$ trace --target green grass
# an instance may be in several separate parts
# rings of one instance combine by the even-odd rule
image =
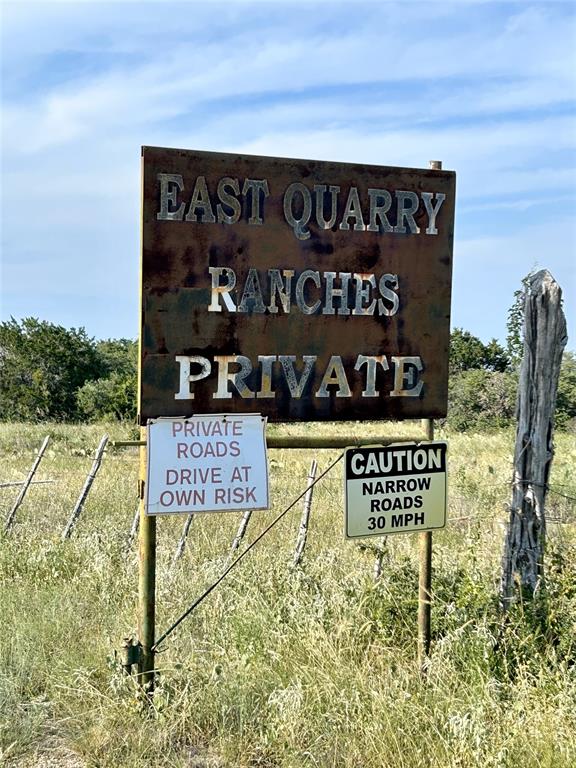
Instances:
[[[0,482],[24,479],[45,433],[53,438],[36,477],[55,482],[33,486],[18,513],[14,530],[0,542],[0,760],[12,766],[185,767],[349,768],[571,766],[576,765],[576,515],[573,501],[552,493],[548,502],[547,617],[529,605],[517,605],[504,626],[497,611],[497,592],[514,434],[510,431],[474,435],[438,434],[449,440],[449,527],[434,534],[433,653],[427,680],[422,679],[416,663],[418,539],[414,534],[387,538],[381,579],[372,581],[374,554],[343,538],[342,463],[315,490],[309,539],[301,569],[291,567],[301,508],[300,503],[169,638],[157,659],[159,681],[152,711],[143,707],[133,680],[122,675],[113,654],[136,625],[137,554],[125,544],[137,501],[138,455],[136,449],[109,450],[71,541],[61,542],[60,535],[90,467],[94,451],[105,430],[114,438],[134,437],[134,430],[117,425],[77,426],[0,424]],[[240,514],[197,515],[181,562],[171,566],[184,518],[158,519],[157,627],[160,633],[222,572]],[[323,471],[340,451],[270,451],[272,510],[253,514],[246,544],[304,488],[310,461],[316,455]],[[567,496],[576,496],[576,443],[573,436],[558,433],[551,485]],[[418,425],[350,425],[319,428],[366,435],[420,433]],[[0,488],[0,510],[5,517],[19,489]],[[280,432],[297,431],[297,427],[270,427]]]

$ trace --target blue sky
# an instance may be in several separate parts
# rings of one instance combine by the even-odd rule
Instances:
[[[149,145],[426,168],[429,160],[439,159],[458,175],[452,321],[483,339],[505,339],[507,311],[523,276],[533,268],[548,268],[563,288],[571,349],[576,335],[576,2],[400,2],[349,0],[345,2],[160,2],[4,2],[0,3],[2,18],[2,275],[1,318],[34,316],[70,327],[84,326],[95,338],[138,336],[138,309],[140,146]]]

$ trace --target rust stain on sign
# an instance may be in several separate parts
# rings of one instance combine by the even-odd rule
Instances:
[[[143,147],[143,218],[140,419],[222,412],[260,412],[277,421],[441,417],[446,414],[455,180],[454,172],[386,167]]]

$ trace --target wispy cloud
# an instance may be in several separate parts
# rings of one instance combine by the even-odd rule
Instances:
[[[365,7],[368,19],[354,18],[354,23],[326,32],[320,24],[299,25],[297,15],[284,12],[273,25],[266,24],[261,38],[237,9],[228,16],[239,23],[220,39],[204,35],[207,18],[188,13],[186,33],[176,30],[161,36],[155,47],[149,40],[150,28],[139,37],[137,21],[130,37],[133,52],[141,54],[141,64],[114,67],[113,56],[118,46],[116,35],[106,34],[111,22],[103,23],[101,48],[112,59],[103,73],[87,78],[74,77],[37,97],[7,105],[6,139],[13,150],[17,145],[25,151],[41,151],[50,146],[108,129],[186,117],[199,106],[207,114],[215,100],[254,96],[297,99],[299,94],[326,105],[326,89],[381,85],[374,97],[385,103],[387,86],[400,119],[429,114],[448,118],[539,107],[566,102],[573,94],[574,81],[565,52],[570,49],[570,25],[558,25],[558,18],[542,9],[529,9],[511,16],[504,25],[485,22],[477,27],[462,23],[462,11],[456,12],[444,34],[436,37],[423,27],[404,28],[411,8],[399,15],[369,5]],[[255,15],[260,22],[261,9],[248,6],[248,17]],[[98,39],[93,30],[83,29],[86,41]],[[363,107],[374,109],[367,92]],[[340,103],[340,120],[345,119],[345,104]]]
[[[568,265],[574,243],[562,216],[576,193],[574,177],[576,68],[574,7],[569,3],[415,2],[193,2],[31,3],[24,1],[3,3],[3,125],[3,255],[7,292],[14,297],[27,265],[35,264],[38,280],[63,294],[88,290],[81,271],[105,293],[123,284],[104,277],[128,262],[125,279],[137,280],[139,147],[146,144],[408,166],[425,166],[430,158],[458,171],[459,248],[476,264],[474,253],[487,255],[502,244],[491,239],[506,211],[507,252],[533,251],[536,236],[526,243],[526,215],[537,212],[544,231],[552,231]],[[523,258],[509,263],[506,281],[511,282],[526,265]],[[41,308],[42,294],[30,288]],[[476,233],[481,219],[484,233]]]

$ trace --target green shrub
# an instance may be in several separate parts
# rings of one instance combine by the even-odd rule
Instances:
[[[87,421],[107,420],[114,418],[121,420],[134,420],[136,416],[136,375],[127,375],[123,376],[117,372],[106,378],[86,382],[77,392],[78,410]]]
[[[517,381],[514,374],[480,369],[471,369],[451,376],[449,384],[449,398],[448,425],[459,431],[475,428],[497,428],[509,425],[515,417],[517,390]]]

